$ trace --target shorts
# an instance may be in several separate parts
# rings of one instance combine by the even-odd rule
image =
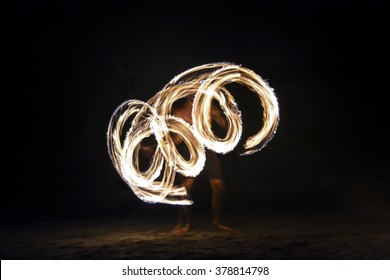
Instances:
[[[208,179],[223,179],[223,174],[221,164],[219,159],[217,155],[214,151],[207,149],[206,150],[206,160],[204,168],[202,172]]]
[[[205,151],[206,158],[205,165],[199,176],[204,176],[208,179],[223,179],[223,173],[220,161],[217,154],[213,151],[206,148]],[[179,152],[184,158],[188,158],[189,157],[188,150],[184,145],[185,144],[182,144],[177,147]]]

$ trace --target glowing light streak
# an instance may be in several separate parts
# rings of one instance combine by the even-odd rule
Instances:
[[[188,197],[184,186],[174,184],[176,172],[180,173],[186,176],[195,177],[202,171],[205,161],[205,147],[219,153],[226,153],[233,150],[239,142],[242,135],[242,123],[241,114],[232,94],[227,90],[225,86],[232,83],[237,83],[247,87],[259,97],[259,101],[263,109],[263,125],[259,132],[249,138],[244,142],[242,155],[247,155],[259,151],[266,146],[276,132],[279,120],[279,111],[277,99],[271,87],[258,75],[252,71],[239,65],[228,63],[215,63],[198,66],[190,69],[173,78],[167,85],[147,102],[136,100],[129,100],[121,104],[112,115],[108,127],[107,138],[108,152],[115,168],[121,177],[141,200],[150,203],[162,203],[187,205],[193,203]],[[211,127],[212,112],[211,107],[214,100],[219,104],[226,122],[226,135],[222,138],[215,135]],[[188,97],[193,98],[192,114],[189,119],[180,118],[172,115],[172,107],[175,101]],[[171,135],[178,135],[187,147],[190,155],[190,159],[185,159],[176,148],[177,140]],[[139,167],[140,155],[153,153],[146,171]],[[142,141],[152,136],[156,139],[156,146],[145,146]],[[130,127],[123,140],[123,130],[126,122],[130,122]]]

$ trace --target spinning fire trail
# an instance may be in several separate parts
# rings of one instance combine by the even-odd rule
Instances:
[[[107,135],[108,152],[115,168],[121,177],[141,200],[150,203],[159,203],[189,205],[193,202],[187,198],[185,186],[174,185],[176,172],[186,176],[196,177],[202,170],[206,159],[205,154],[205,148],[210,149],[218,153],[226,153],[233,150],[239,142],[242,132],[242,120],[240,112],[232,94],[226,89],[226,85],[236,83],[245,86],[259,97],[259,101],[263,109],[262,121],[263,125],[257,133],[249,137],[244,143],[241,155],[248,155],[261,150],[272,138],[276,131],[279,120],[279,111],[277,99],[271,87],[258,75],[252,71],[239,65],[228,63],[214,63],[194,67],[180,74],[171,80],[167,85],[148,101],[130,100],[123,102],[114,112],[110,120]],[[194,96],[192,111],[192,126],[182,119],[171,114],[173,103],[178,100],[190,96]],[[227,122],[226,136],[220,138],[212,130],[210,114],[211,104],[216,101],[219,105]],[[185,159],[178,151],[172,137],[172,133],[178,134],[187,147],[190,155],[189,159]],[[153,151],[149,165],[145,171],[140,166],[140,154]],[[155,146],[147,146],[144,142],[152,137],[155,141]],[[130,128],[123,134],[125,123],[130,123]]]

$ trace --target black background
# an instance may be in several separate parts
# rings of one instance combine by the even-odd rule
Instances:
[[[3,69],[5,73],[2,93],[3,121],[3,150],[2,217],[9,219],[59,218],[68,216],[117,215],[138,210],[155,213],[167,207],[163,205],[148,205],[140,202],[121,180],[114,169],[107,153],[106,134],[111,113],[124,101],[133,98],[146,101],[176,75],[192,67],[207,63],[223,61],[240,64],[255,71],[274,88],[280,104],[280,124],[274,139],[260,153],[238,158],[238,164],[229,175],[230,207],[237,210],[281,211],[355,213],[388,213],[390,209],[387,109],[387,82],[386,13],[383,1],[267,1],[223,3],[205,2],[179,2],[175,4],[125,1],[90,2],[82,1],[7,1],[3,8]],[[243,113],[248,104],[237,104]]]

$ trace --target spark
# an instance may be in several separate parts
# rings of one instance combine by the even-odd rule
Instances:
[[[139,198],[145,202],[184,205],[188,205],[194,202],[188,198],[185,186],[175,184],[176,173],[195,178],[202,170],[206,161],[205,148],[224,154],[233,150],[238,144],[242,135],[242,120],[241,113],[232,94],[226,89],[226,85],[233,83],[241,84],[257,95],[263,110],[261,130],[244,141],[242,155],[248,155],[259,151],[266,146],[276,132],[279,121],[279,111],[278,102],[273,89],[257,74],[251,70],[236,64],[222,62],[202,65],[190,69],[176,76],[149,100],[145,102],[133,99],[123,102],[113,113],[108,126],[107,139],[108,152],[115,168],[121,177]],[[211,106],[214,101],[218,103],[227,122],[226,135],[222,138],[215,135],[211,125]],[[192,96],[194,97],[190,124],[181,118],[172,115],[172,107],[175,101]],[[187,147],[190,155],[189,159],[185,159],[177,149],[172,134],[179,135],[183,142]],[[152,153],[149,164],[146,170],[141,170],[140,163],[140,156],[146,153]],[[155,139],[154,147],[142,143],[151,137]],[[125,123],[130,123],[130,128],[124,133]]]

